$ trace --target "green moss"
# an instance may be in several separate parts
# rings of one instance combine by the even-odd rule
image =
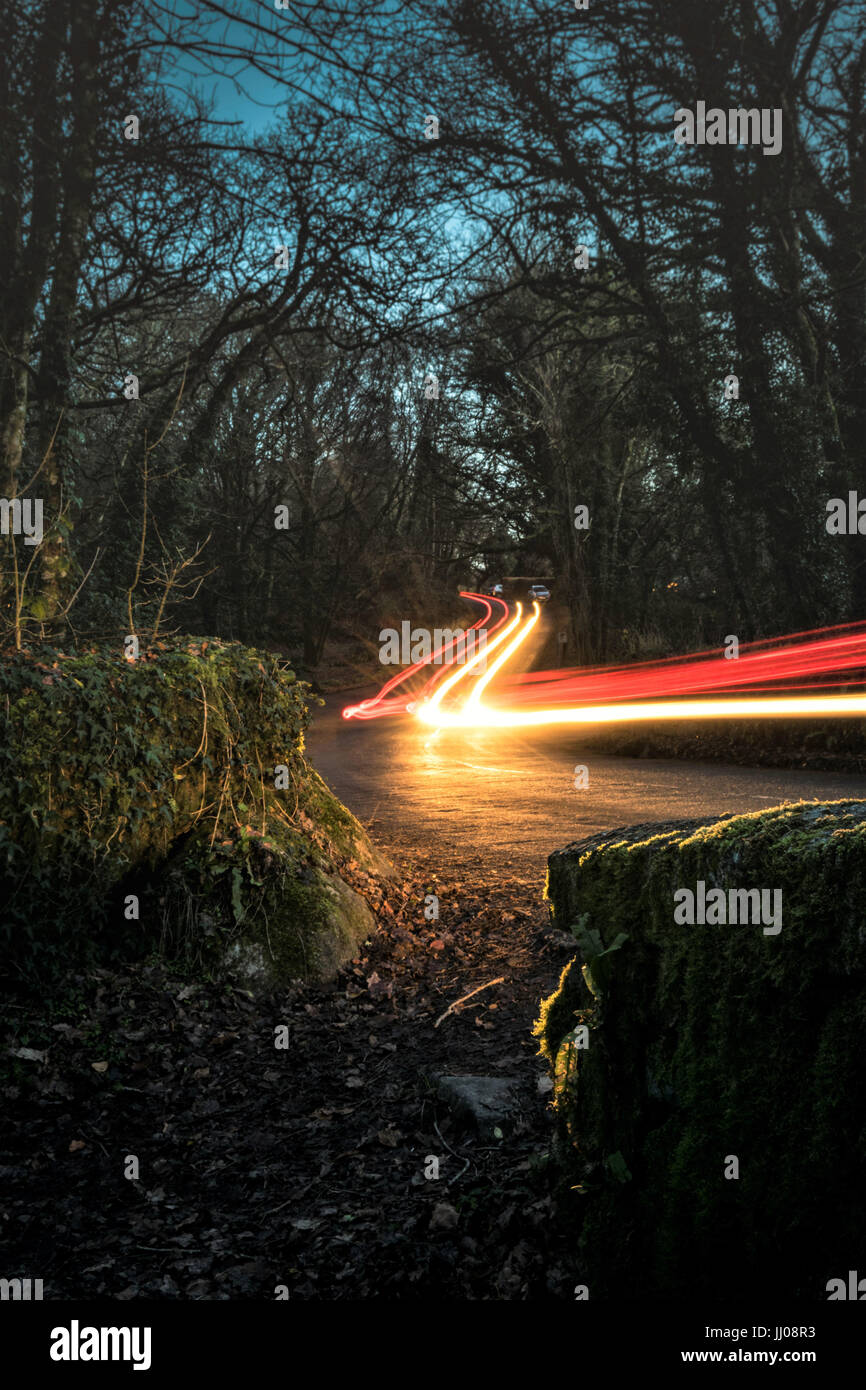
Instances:
[[[677,1297],[719,1290],[725,1279],[755,1288],[777,1279],[773,1292],[818,1297],[835,1268],[846,1269],[866,1236],[866,1094],[861,1061],[866,1041],[866,804],[842,802],[791,805],[709,824],[645,827],[595,838],[550,857],[549,891],[560,925],[571,924],[583,948],[542,1010],[537,1029],[545,1056],[553,1063],[562,1150],[572,1175],[603,1174],[606,1156],[620,1151],[635,1180],[624,1186],[602,1176],[586,1201],[581,1253],[600,1291]],[[765,936],[759,925],[687,926],[674,923],[673,892],[700,880],[709,886],[782,888],[784,921],[779,936]],[[576,1053],[567,1037],[587,999],[580,972],[593,936],[609,948],[623,932],[628,944],[606,956],[609,977],[597,1007],[587,1014],[591,1046]],[[724,1159],[730,1153],[740,1159],[740,1180],[724,1180]]]
[[[540,1044],[539,1051],[553,1069],[555,1065],[563,1038],[583,1020],[584,1011],[591,1005],[592,999],[577,961],[572,960],[564,968],[556,991],[541,1003],[540,1014],[533,1031]]]
[[[314,836],[293,834],[280,824],[264,837],[257,832],[234,835],[211,846],[209,834],[197,832],[168,859],[159,877],[142,885],[143,915],[159,923],[161,942],[172,958],[213,969],[227,963],[233,972],[257,988],[270,988],[290,980],[328,977],[375,927],[375,921],[364,900],[341,879],[332,860],[316,845]]]
[[[361,827],[302,758],[308,691],[276,657],[234,644],[185,639],[159,645],[130,665],[117,650],[94,650],[72,655],[46,650],[12,655],[0,670],[0,943],[11,975],[41,983],[77,965],[162,943],[163,948],[217,955],[227,939],[234,948],[244,932],[263,934],[274,975],[314,973],[339,954],[333,935],[357,938],[364,914],[336,875],[345,860],[375,871],[382,867]],[[127,923],[123,904],[129,892],[141,896],[140,917]],[[275,768],[286,768],[288,787],[275,786]]]

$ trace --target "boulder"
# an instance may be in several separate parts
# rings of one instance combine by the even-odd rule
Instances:
[[[866,802],[794,803],[750,815],[634,827],[594,836],[551,855],[547,891],[555,924],[572,932],[581,947],[542,1009],[536,1030],[554,1078],[559,1160],[576,1208],[576,1240],[592,1297],[675,1298],[757,1296],[825,1299],[827,1283],[855,1266],[866,1239]],[[718,889],[716,912],[684,921],[683,889],[703,903]],[[779,930],[753,909],[781,891]],[[746,898],[740,890],[766,890],[767,899]]]
[[[275,655],[205,638],[183,638],[155,644],[130,663],[119,646],[69,654],[45,648],[10,655],[0,668],[0,954],[15,984],[25,981],[40,989],[62,981],[72,969],[159,951],[236,976],[251,988],[270,988],[296,978],[328,978],[376,927],[364,892],[392,872],[355,818],[340,804],[303,757],[310,689]]]

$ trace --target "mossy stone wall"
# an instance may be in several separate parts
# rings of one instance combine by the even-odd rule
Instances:
[[[866,802],[793,804],[720,821],[645,825],[593,837],[550,856],[548,893],[556,924],[575,933],[581,949],[543,1009],[536,1031],[554,1071],[560,1148],[577,1229],[579,1272],[597,1297],[734,1298],[745,1293],[825,1300],[827,1283],[866,1259]],[[678,925],[674,919],[674,891],[701,881],[709,888],[782,888],[782,931],[768,936],[759,925]],[[739,1161],[739,1178],[726,1177],[732,1156]]]
[[[387,871],[361,828],[307,764],[303,755],[309,691],[277,657],[237,645],[196,638],[161,643],[131,663],[117,650],[98,649],[70,654],[45,649],[8,655],[0,668],[0,950],[4,972],[16,980],[47,981],[82,963],[158,946],[211,963],[228,960],[256,984],[330,973],[375,926],[365,902],[340,875],[343,864],[374,874]],[[139,898],[139,917],[129,919],[128,896]]]

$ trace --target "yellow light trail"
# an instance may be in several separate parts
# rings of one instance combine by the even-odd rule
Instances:
[[[486,671],[475,684],[461,711],[464,716],[470,717],[482,709],[482,696],[487,686],[495,675],[525,641],[537,623],[540,615],[540,608],[537,602],[533,604],[534,612]],[[517,621],[520,619],[521,606],[517,604]],[[507,629],[503,636],[509,635]]]
[[[541,613],[536,602],[533,613],[520,627],[522,610],[518,603],[516,616],[488,647],[451,675],[428,700],[416,706],[413,712],[416,718],[438,728],[486,729],[672,720],[736,718],[866,716],[866,693],[830,695],[699,699],[673,699],[541,709],[511,709],[486,705],[482,697],[491,680],[523,644],[535,626]],[[490,667],[478,677],[465,701],[454,708],[442,708],[443,697],[471,675],[473,669],[492,651],[501,647],[501,651]]]
[[[453,674],[440,685],[429,700],[416,706],[414,713],[419,717],[423,717],[430,723],[440,722],[436,717],[432,717],[440,708],[442,699],[456,684],[464,679],[508,638],[521,621],[522,608],[519,602],[516,607],[516,615],[511,621],[487,646],[476,653],[469,662],[456,668]],[[482,675],[479,683],[483,691],[494,668],[492,668],[487,676]],[[511,643],[508,655],[522,642],[524,633],[518,634],[516,645]],[[498,660],[494,665],[497,670],[502,663]]]
[[[441,728],[507,728],[564,724],[595,724],[657,720],[766,717],[855,716],[866,716],[866,695],[850,696],[829,696],[758,699],[675,700],[533,710],[492,709],[482,704],[468,713],[463,710],[430,712],[426,705],[415,711],[418,718]]]

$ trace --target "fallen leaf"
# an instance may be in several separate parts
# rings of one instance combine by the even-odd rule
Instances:
[[[92,1069],[98,1073],[104,1073],[107,1071],[109,1064],[107,1061],[91,1062]]]

